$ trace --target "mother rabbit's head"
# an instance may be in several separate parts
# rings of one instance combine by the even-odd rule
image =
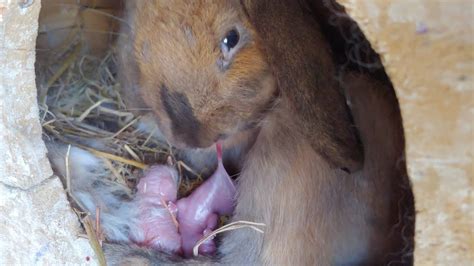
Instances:
[[[237,132],[251,128],[258,124],[264,113],[272,107],[276,92],[274,79],[262,52],[262,44],[237,1],[138,1],[136,7],[140,16],[135,17],[133,33],[134,56],[138,66],[138,84],[142,98],[156,116],[161,129],[170,142],[179,147],[206,147]]]

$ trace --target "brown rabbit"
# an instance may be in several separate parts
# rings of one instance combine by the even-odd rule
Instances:
[[[120,40],[122,60],[121,75],[126,94],[133,106],[150,108],[162,133],[175,146],[186,149],[211,147],[216,141],[223,141],[229,160],[236,160],[240,169],[237,204],[233,219],[266,223],[265,234],[260,234],[244,229],[233,231],[223,236],[217,257],[213,259],[200,258],[183,261],[177,258],[120,245],[106,245],[105,250],[110,263],[116,264],[192,262],[205,263],[285,265],[412,264],[413,226],[409,216],[413,215],[413,201],[405,168],[403,131],[397,100],[390,83],[377,80],[365,73],[343,71],[339,81],[329,42],[322,30],[324,26],[316,17],[320,1],[210,0],[178,1],[126,1],[129,25],[122,30],[127,37]]]

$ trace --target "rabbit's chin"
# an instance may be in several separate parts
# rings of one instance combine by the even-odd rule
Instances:
[[[219,142],[223,143],[229,141],[241,132],[246,130],[237,130],[236,128],[235,132],[229,133],[221,133],[206,135],[208,134],[196,134],[196,136],[190,139],[189,136],[183,137],[179,135],[165,134],[165,137],[170,145],[176,148],[181,149],[215,149],[215,144]]]

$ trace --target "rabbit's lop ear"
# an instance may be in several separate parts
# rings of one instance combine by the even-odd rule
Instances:
[[[246,13],[262,41],[266,55],[274,73],[282,97],[288,102],[291,112],[295,113],[295,118],[304,135],[308,139],[315,150],[319,153],[334,167],[345,169],[352,172],[361,168],[363,163],[363,151],[349,112],[343,93],[336,79],[336,73],[329,46],[320,31],[319,26],[311,13],[304,9],[300,2],[292,0],[271,1],[261,0],[241,0],[245,13]]]

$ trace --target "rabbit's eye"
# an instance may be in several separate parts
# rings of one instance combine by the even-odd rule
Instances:
[[[238,32],[236,32],[238,31],[234,29],[230,31],[229,31],[222,41],[222,43],[223,47],[227,49],[227,51],[231,50],[233,48],[238,44],[240,37]]]
[[[220,48],[222,53],[220,57],[218,58],[217,63],[218,67],[223,71],[229,69],[234,57],[237,53],[239,47],[243,45],[238,43],[246,40],[246,38],[241,38],[239,31],[235,28],[227,32],[227,33],[220,43]],[[245,36],[247,35],[242,35]]]

